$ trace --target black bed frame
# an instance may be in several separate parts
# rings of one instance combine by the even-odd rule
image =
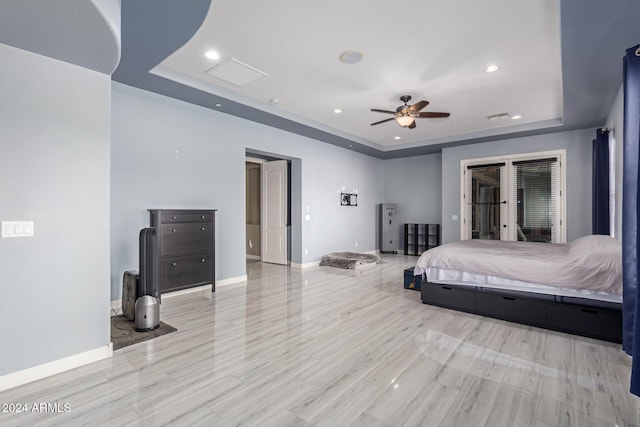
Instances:
[[[618,343],[622,342],[622,304],[589,299],[485,288],[477,286],[444,285],[423,280],[421,286],[421,298],[423,303],[528,325]]]

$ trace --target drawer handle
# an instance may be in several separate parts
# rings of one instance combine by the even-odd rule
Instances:
[[[177,264],[178,263],[174,262],[173,261],[172,266],[177,266]]]
[[[513,297],[503,296],[503,299],[511,301],[515,301],[517,299]]]
[[[176,216],[172,216],[172,220],[173,218],[174,220],[178,218]]]
[[[173,232],[174,232],[178,231],[175,229],[170,230]]]
[[[205,228],[203,227],[202,226],[201,231],[205,231]]]
[[[201,258],[201,262],[204,263],[205,261],[204,257],[202,260]]]
[[[442,289],[450,291],[451,290],[453,289],[450,287],[448,287],[442,286]]]
[[[201,215],[201,219],[205,219],[205,216],[203,215]]]
[[[592,314],[598,314],[598,311],[596,310],[590,309],[586,309],[584,308],[580,310],[583,311],[581,312]]]

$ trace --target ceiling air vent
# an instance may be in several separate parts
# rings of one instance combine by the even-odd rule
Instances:
[[[247,84],[264,77],[268,77],[268,74],[244,63],[234,58],[228,58],[228,59],[206,71],[206,74],[239,87],[242,87]]]
[[[510,117],[509,113],[497,113],[499,114],[495,114],[487,116],[487,119],[492,121],[494,120],[505,119]]]

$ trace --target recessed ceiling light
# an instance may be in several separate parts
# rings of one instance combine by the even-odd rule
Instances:
[[[484,72],[489,73],[491,73],[499,70],[500,68],[500,66],[496,64],[492,64],[488,66],[484,69]]]
[[[395,135],[394,140],[399,140],[402,138],[400,136],[396,136]]]
[[[351,51],[346,51],[341,54],[339,58],[341,62],[345,63],[346,64],[352,64],[360,62],[363,58],[363,54],[359,52],[350,50]]]
[[[275,98],[269,100],[269,104],[274,105],[278,105],[280,103],[279,99]]]
[[[522,118],[522,116],[520,115],[515,115],[510,118],[513,120],[517,120]]]
[[[216,103],[215,105],[216,107],[220,107],[223,105],[219,103]]]
[[[332,111],[336,114],[339,114],[343,112],[344,111],[340,108],[336,108]]]
[[[349,146],[350,148],[354,146],[352,145],[351,143]]]
[[[213,50],[210,50],[206,52],[205,55],[208,59],[215,60],[220,59],[220,57],[219,53]]]

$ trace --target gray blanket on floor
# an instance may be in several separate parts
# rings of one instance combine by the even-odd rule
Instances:
[[[346,269],[355,269],[362,265],[369,264],[380,263],[380,256],[349,252],[336,252],[338,253],[333,253],[323,256],[320,263],[320,266],[331,266]]]

